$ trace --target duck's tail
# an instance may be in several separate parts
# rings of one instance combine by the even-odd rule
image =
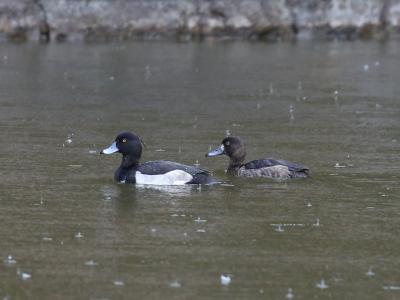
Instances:
[[[221,182],[223,181],[218,179],[203,173],[198,173],[193,176],[193,179],[187,184],[200,184],[211,185],[218,184],[223,183]]]
[[[311,173],[310,175],[310,170],[308,169],[301,169],[303,170],[292,171],[292,178],[306,178],[310,177]]]

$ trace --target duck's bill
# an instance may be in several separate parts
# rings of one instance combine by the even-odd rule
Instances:
[[[111,144],[108,148],[104,149],[99,153],[101,154],[112,154],[117,152],[120,150],[117,147],[116,142],[115,142]]]
[[[206,154],[206,157],[212,157],[221,155],[225,153],[224,150],[224,145],[222,145],[216,149],[211,151]]]

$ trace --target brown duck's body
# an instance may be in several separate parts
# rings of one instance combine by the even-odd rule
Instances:
[[[258,169],[246,169],[244,166],[240,168],[236,171],[236,176],[247,177],[261,177],[272,178],[281,179],[292,178],[291,173],[286,166],[284,166],[278,165],[280,166],[275,166],[262,168]]]
[[[244,164],[246,153],[244,144],[239,137],[227,137],[222,142],[221,146],[215,150],[208,153],[207,156],[215,156],[223,154],[226,154],[230,159],[229,165],[227,170],[228,174],[243,177],[259,177],[279,179],[302,178],[309,177],[309,169],[302,165],[284,160],[280,159],[267,158],[256,160],[254,160]]]

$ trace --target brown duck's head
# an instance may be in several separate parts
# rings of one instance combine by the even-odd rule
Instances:
[[[224,154],[228,156],[231,160],[231,164],[238,165],[243,163],[245,159],[246,153],[245,145],[244,144],[240,137],[236,137],[233,136],[224,138],[220,146],[216,149],[206,154],[206,157],[210,157],[217,156]]]

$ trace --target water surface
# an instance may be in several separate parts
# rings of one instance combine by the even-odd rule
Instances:
[[[289,288],[296,299],[398,299],[400,295],[400,264],[398,232],[400,224],[399,149],[400,115],[398,42],[382,44],[372,42],[273,44],[239,42],[195,43],[136,42],[117,44],[0,45],[0,136],[1,150],[0,215],[0,298],[16,299],[287,299]],[[113,182],[113,173],[119,162],[119,156],[99,156],[99,150],[109,145],[121,130],[136,131],[146,143],[142,160],[165,159],[200,165],[225,181],[224,185],[209,187],[160,187],[121,185]],[[204,153],[217,146],[226,134],[239,135],[247,142],[248,160],[269,156],[300,162],[312,168],[312,179],[281,182],[228,178],[224,171],[228,160],[223,157],[205,159]],[[230,286],[220,285],[221,274],[231,276]]]

